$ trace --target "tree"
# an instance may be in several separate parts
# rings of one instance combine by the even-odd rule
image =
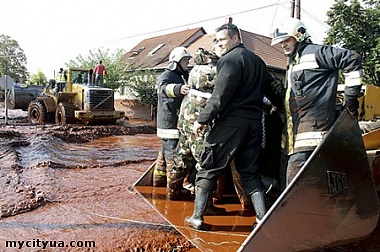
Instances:
[[[124,81],[124,85],[136,96],[140,99],[141,104],[151,105],[155,108],[157,104],[157,87],[156,89],[157,81],[157,75],[154,71],[150,70],[136,70],[134,71],[127,71],[125,75]]]
[[[331,27],[324,42],[327,44],[336,44],[343,47],[357,51],[362,56],[364,72],[364,82],[380,86],[380,18],[380,2],[377,0],[365,0],[361,1],[357,0],[337,0],[331,9],[327,13],[328,19],[327,24],[331,26]]]
[[[122,83],[124,72],[125,67],[126,69],[126,63],[122,63],[122,58],[125,54],[125,50],[117,49],[115,53],[111,54],[109,49],[105,50],[98,49],[95,52],[90,50],[88,55],[89,56],[85,57],[81,54],[77,56],[75,60],[71,60],[67,63],[65,63],[66,67],[76,67],[89,68],[94,69],[95,65],[98,64],[99,60],[103,60],[102,61],[106,68],[108,75],[105,79],[105,87],[111,88],[115,90],[119,88],[123,83]]]
[[[18,81],[21,83],[26,82],[29,76],[27,70],[26,66],[27,62],[27,59],[23,51],[16,40],[11,39],[11,37],[3,34],[0,37],[0,71],[1,75],[6,75],[10,76],[13,80]]]
[[[41,70],[39,69],[36,74],[33,74],[30,79],[30,83],[38,85],[42,85],[41,86],[47,83],[47,78]]]

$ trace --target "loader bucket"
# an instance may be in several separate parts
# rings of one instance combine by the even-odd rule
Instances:
[[[166,200],[165,188],[152,187],[152,179],[153,164],[148,170],[134,185],[135,190],[162,216],[201,251],[305,251],[311,251],[357,241],[366,237],[374,230],[377,224],[379,211],[379,204],[363,141],[357,121],[347,112],[343,111],[333,127],[302,168],[299,173],[271,207],[258,226],[252,232],[252,225],[255,220],[254,216],[239,216],[240,206],[238,202],[230,201],[221,206],[227,209],[227,214],[223,216],[205,216],[204,219],[210,231],[199,231],[189,228],[184,225],[185,216],[193,215],[193,201],[172,201]]]
[[[363,139],[366,150],[371,150],[380,149],[380,128],[375,130],[374,130],[364,134],[363,137]]]
[[[367,237],[375,228],[378,221],[379,203],[360,130],[356,119],[352,117],[347,111],[343,111],[332,128],[294,179],[282,194],[257,227],[242,245],[238,251],[290,251],[296,251],[315,250],[356,241]]]

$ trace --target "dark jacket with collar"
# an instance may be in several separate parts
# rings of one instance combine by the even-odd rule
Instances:
[[[239,44],[233,48],[220,58],[217,64],[217,76],[214,90],[204,109],[201,112],[197,120],[201,124],[209,124],[215,119],[220,119],[232,116],[247,119],[262,119],[262,114],[263,98],[267,83],[270,82],[271,77],[268,72],[265,64],[260,57],[251,51],[245,48],[244,44]]]
[[[187,82],[188,78],[188,71],[183,71],[178,66],[175,70],[171,70],[168,68],[159,76],[158,81],[158,94],[157,117],[157,136],[161,138],[168,139],[178,139],[179,135],[177,127],[178,117],[179,111],[183,97],[184,97],[180,92],[181,87]]]

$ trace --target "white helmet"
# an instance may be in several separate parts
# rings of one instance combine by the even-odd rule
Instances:
[[[169,58],[169,62],[179,62],[181,59],[186,58],[190,59],[192,56],[191,57],[189,50],[184,47],[175,47],[171,52]]]
[[[309,38],[309,35],[306,30],[306,26],[299,19],[291,18],[281,24],[280,28],[277,28],[274,33],[272,39],[271,46],[275,45],[289,38],[289,37],[293,37],[295,38],[297,42],[301,42]]]

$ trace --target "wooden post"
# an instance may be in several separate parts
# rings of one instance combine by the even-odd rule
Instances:
[[[296,18],[299,19],[301,19],[301,0],[296,0],[295,10],[296,14]]]
[[[291,2],[291,4],[290,13],[291,11],[290,15],[293,19],[295,15],[295,0],[293,0]]]

